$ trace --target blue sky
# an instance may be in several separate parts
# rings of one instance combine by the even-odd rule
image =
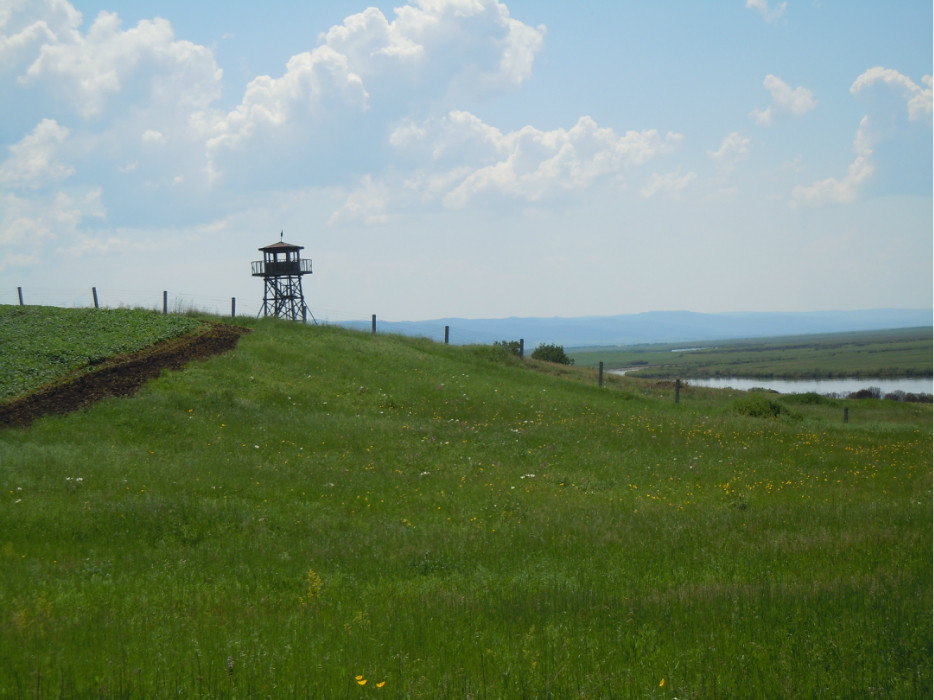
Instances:
[[[0,0],[0,303],[16,303],[19,285],[28,304],[87,305],[94,285],[105,305],[161,305],[162,289],[202,309],[226,311],[233,296],[241,313],[256,314],[262,303],[262,284],[248,275],[259,248],[280,238],[303,246],[316,271],[304,280],[307,303],[318,320],[415,320],[445,317],[578,316],[682,309],[702,312],[839,310],[890,307],[929,308],[932,296],[932,3],[743,0],[699,2],[423,0],[408,3],[228,1],[222,13],[191,1],[73,2],[62,0]]]

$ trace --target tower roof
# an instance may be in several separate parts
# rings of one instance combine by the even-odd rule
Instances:
[[[281,241],[273,244],[268,245],[259,249],[261,251],[293,250],[300,250],[304,248],[304,246],[296,245]]]
[[[279,251],[294,251],[303,249],[303,246],[286,243],[283,240],[284,232],[280,232],[280,241],[258,249],[262,252],[270,251],[272,252]]]

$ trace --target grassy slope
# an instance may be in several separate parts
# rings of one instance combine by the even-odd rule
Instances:
[[[672,352],[685,344],[652,345],[618,348],[580,349],[572,353],[577,365],[596,367],[601,360],[609,368],[630,367],[643,364],[651,365],[636,374],[649,377],[705,377],[712,376],[806,378],[931,376],[933,342],[931,328],[816,335],[710,343],[695,343],[700,348],[687,352]]]
[[[448,347],[423,341],[264,321],[231,354],[163,376],[132,399],[104,401],[85,413],[42,419],[30,429],[0,431],[0,696],[184,696],[441,697],[662,697],[859,695],[926,696],[931,690],[931,407],[883,402],[850,402],[850,424],[841,423],[841,402],[784,404],[798,419],[737,416],[732,394],[687,388],[675,406],[669,387],[615,379],[602,391],[584,370],[563,367],[550,377],[483,348]]]

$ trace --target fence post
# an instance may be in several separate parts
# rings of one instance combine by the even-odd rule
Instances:
[[[96,287],[92,287],[93,300],[95,309],[99,308],[98,297]]]
[[[374,334],[376,333],[376,314],[372,314],[371,323],[371,333]]]
[[[19,300],[19,305],[24,305],[23,298],[22,287],[17,287]]]
[[[680,397],[681,382],[680,378],[676,379],[675,386],[675,403],[679,403]]]
[[[604,378],[604,362],[600,360],[599,365],[599,371],[598,386],[603,388]]]
[[[449,344],[449,326],[447,325],[445,326],[444,335],[444,343],[445,345]]]
[[[231,297],[231,317],[235,319],[236,313],[236,301],[235,297]]]
[[[520,359],[524,358],[524,339],[520,338],[519,343],[519,355]]]
[[[167,291],[163,291],[163,313],[164,315],[168,313],[167,295]]]

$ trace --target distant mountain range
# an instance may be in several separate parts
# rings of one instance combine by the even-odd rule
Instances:
[[[607,346],[700,341],[920,327],[930,327],[934,321],[934,309],[877,309],[851,311],[698,313],[686,311],[658,311],[614,316],[478,319],[446,318],[425,321],[395,322],[377,321],[377,332],[426,337],[443,342],[445,325],[450,328],[450,343],[455,344],[489,344],[497,341],[522,339],[529,351],[543,342],[567,347]],[[371,321],[348,321],[338,325],[371,331]]]

